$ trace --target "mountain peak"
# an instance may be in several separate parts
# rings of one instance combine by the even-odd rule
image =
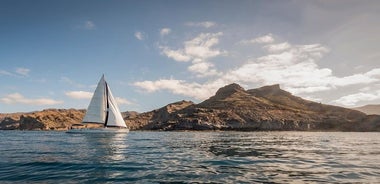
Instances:
[[[359,107],[358,107],[352,109],[357,110],[365,113],[369,115],[371,115],[375,114],[380,115],[380,104],[376,105],[374,104],[371,104],[367,105]]]
[[[255,89],[248,90],[249,93],[254,95],[257,96],[277,95],[283,95],[288,96],[292,94],[288,92],[281,89],[279,84],[273,84],[275,85],[271,85],[265,86]]]
[[[272,90],[270,91],[277,90],[281,90],[280,85],[279,84],[275,84],[273,85],[269,85],[258,88],[258,89],[265,90]]]
[[[228,96],[236,92],[243,91],[245,91],[245,89],[238,84],[234,83],[227,85],[221,88],[216,92],[215,96],[219,96],[223,97]]]

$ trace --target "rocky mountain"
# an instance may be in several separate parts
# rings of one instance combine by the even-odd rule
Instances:
[[[352,109],[360,111],[369,115],[380,115],[380,105],[376,105],[372,104],[374,105],[367,105],[359,107],[357,107]]]
[[[125,116],[124,118],[128,127],[133,130],[137,130],[141,129],[146,130],[154,130],[159,129],[155,123],[156,122],[162,122],[168,120],[174,114],[180,110],[190,106],[194,105],[194,103],[190,101],[188,101],[182,100],[184,101],[175,102],[167,105],[161,108],[151,111],[139,114],[135,116]]]
[[[228,130],[251,131],[275,131],[288,130],[311,131],[380,131],[380,116],[376,115],[368,115],[359,111],[336,106],[322,104],[303,99],[281,89],[279,85],[266,86],[255,89],[246,90],[237,84],[230,84],[219,89],[214,96],[198,104],[188,101],[181,101],[169,104],[161,108],[151,111],[143,113],[132,112],[126,112],[122,113],[127,125],[133,130],[162,130],[166,131],[175,130]],[[6,114],[0,114],[0,129],[43,130],[61,130],[68,129],[72,124],[80,123],[86,110],[65,109],[50,109],[37,112],[28,113]]]
[[[85,114],[85,110],[67,109],[46,109],[46,110],[27,113],[0,114],[0,129],[5,130],[12,130],[16,129],[21,130],[66,130],[74,124],[80,123]]]
[[[232,130],[251,131],[260,130],[264,131],[269,130],[292,130],[315,131],[380,131],[380,116],[368,116],[361,112],[355,110],[313,102],[295,96],[288,92],[280,89],[280,85],[266,86],[256,89],[246,90],[237,84],[231,84],[219,89],[214,96],[198,104],[180,102],[174,103],[157,110],[141,114],[134,118],[127,119],[128,124],[134,125],[138,124],[137,129],[156,130]],[[170,112],[165,109],[176,104],[185,104],[179,106],[175,110]]]

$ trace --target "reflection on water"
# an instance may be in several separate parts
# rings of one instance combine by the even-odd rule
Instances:
[[[120,161],[125,160],[127,155],[124,154],[128,146],[127,143],[127,134],[125,133],[112,134],[110,133],[103,134],[97,133],[99,134],[84,134],[79,136],[84,136],[86,144],[84,145],[88,148],[83,150],[93,150],[90,152],[86,152],[90,158],[93,158],[93,162],[97,162],[101,163],[104,162],[108,163],[112,163]]]
[[[252,183],[256,182],[285,183],[308,183],[312,182],[345,183],[363,182],[367,183],[380,181],[380,133],[287,132],[131,132],[127,134],[66,134],[62,132],[38,132],[0,131],[0,151],[2,155],[0,162],[0,183],[7,182],[22,182],[65,183],[69,182],[122,183],[128,182],[139,183],[195,182],[204,183]]]

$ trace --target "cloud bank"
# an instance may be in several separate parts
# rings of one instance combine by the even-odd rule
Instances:
[[[19,93],[11,93],[13,94],[9,94],[4,97],[0,99],[0,102],[7,104],[18,104],[37,105],[52,105],[61,104],[64,102],[62,101],[46,98],[41,98],[33,99],[27,98],[22,95]]]
[[[185,41],[182,48],[172,49],[166,46],[160,46],[162,54],[178,62],[191,62],[191,64],[188,68],[189,71],[193,73],[198,77],[202,77],[218,75],[218,73],[213,63],[209,62],[209,59],[228,53],[227,52],[213,47],[219,43],[219,37],[223,35],[222,31],[217,33],[202,33],[192,39]]]
[[[217,67],[215,60],[218,57],[222,58],[229,55],[229,52],[240,53],[237,51],[227,51],[221,48],[220,43],[224,36],[223,32],[209,32],[199,34],[190,39],[184,41],[180,47],[171,47],[167,45],[159,45],[160,53],[173,61],[184,63],[191,74],[189,80],[183,80],[171,78],[155,80],[138,81],[132,84],[148,93],[155,92],[161,90],[166,90],[174,94],[186,96],[200,100],[203,100],[214,94],[217,89],[233,82],[239,83],[246,87],[279,84],[285,89],[295,94],[301,94],[310,98],[320,99],[311,96],[319,92],[324,91],[334,90],[338,88],[356,85],[371,84],[380,81],[380,68],[375,68],[369,71],[345,76],[339,76],[335,75],[332,69],[319,66],[318,62],[331,50],[327,47],[319,43],[305,44],[301,45],[293,44],[287,41],[278,42],[271,33],[251,39],[247,39],[237,42],[246,47],[257,46],[261,47],[265,54],[239,62],[241,64],[231,68]],[[360,93],[345,96],[331,102],[343,105],[353,105],[360,101],[368,99],[380,99],[380,93]],[[187,23],[187,26],[199,26],[202,24]],[[194,78],[191,77],[202,78],[197,82],[193,82]]]
[[[189,22],[185,23],[186,26],[195,27],[199,27],[208,28],[213,27],[217,25],[215,22],[209,21],[204,21],[202,22]]]
[[[269,34],[262,36],[252,39],[247,40],[243,40],[239,43],[248,44],[254,44],[258,43],[261,44],[270,43],[274,42],[274,39],[272,34]]]
[[[129,105],[134,104],[128,100],[124,98],[119,97],[115,97],[115,99],[118,105]]]
[[[80,91],[68,91],[70,92],[65,92],[65,95],[71,98],[78,99],[88,99],[92,98],[93,94],[92,92]]]

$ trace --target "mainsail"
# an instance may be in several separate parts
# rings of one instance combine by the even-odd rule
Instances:
[[[85,116],[82,123],[95,123],[104,124],[105,127],[127,127],[122,117],[119,109],[108,85],[104,78],[104,74],[99,82],[89,105]]]

